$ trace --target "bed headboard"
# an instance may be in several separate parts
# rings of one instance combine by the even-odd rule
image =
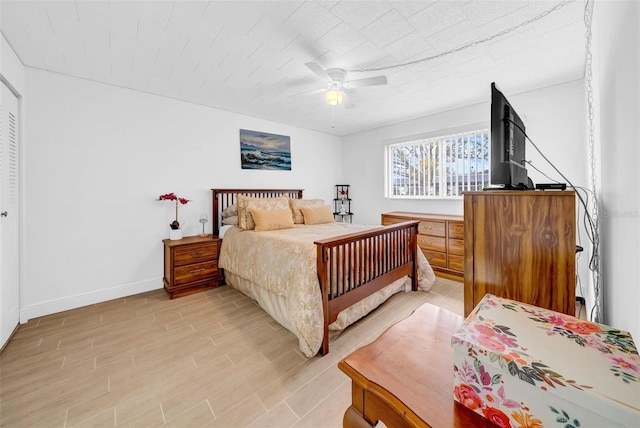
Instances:
[[[287,195],[291,198],[296,199],[302,199],[303,195],[303,189],[215,189],[212,190],[212,206],[213,228],[213,235],[217,236],[222,222],[222,211],[226,208],[236,203],[237,195],[242,195],[257,198],[261,198],[278,197],[283,195]]]

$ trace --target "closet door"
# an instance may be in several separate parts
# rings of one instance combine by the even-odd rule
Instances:
[[[4,83],[0,83],[1,88],[0,105],[0,349],[4,346],[19,322],[19,239],[18,232],[19,228],[18,179],[18,136],[19,124],[18,119],[19,103],[16,97]]]

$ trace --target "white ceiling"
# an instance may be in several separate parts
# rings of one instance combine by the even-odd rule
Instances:
[[[0,1],[1,31],[26,66],[42,69],[338,135],[347,135],[395,122],[489,100],[490,82],[495,81],[507,95],[583,78],[585,58],[584,0],[572,1],[535,22],[519,25],[564,2],[558,0],[320,1],[20,1]],[[337,67],[347,69],[347,80],[386,74],[388,85],[353,89],[348,94],[355,108],[330,107],[323,102],[323,94],[300,94],[326,86],[305,64],[313,60],[325,68]],[[511,32],[460,51],[429,60],[375,72],[359,72],[355,70],[392,66],[438,55],[475,41],[485,39],[516,26]]]

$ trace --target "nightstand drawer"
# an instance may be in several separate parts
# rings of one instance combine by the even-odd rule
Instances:
[[[445,245],[445,238],[436,237],[425,235],[418,235],[417,238],[418,245],[423,249],[427,250],[431,250],[440,251],[444,252],[446,248]]]
[[[220,275],[217,261],[209,261],[175,268],[174,273],[175,284],[178,285],[186,283],[209,279],[218,277]]]
[[[418,232],[420,234],[424,234],[434,236],[445,237],[445,222],[422,221],[419,223]]]
[[[217,242],[211,242],[198,245],[191,245],[175,249],[174,258],[174,265],[178,266],[210,260],[217,259],[218,253],[218,249]]]
[[[426,250],[422,249],[423,253],[427,259],[430,265],[440,267],[446,267],[447,263],[446,257],[446,253],[434,251]]]

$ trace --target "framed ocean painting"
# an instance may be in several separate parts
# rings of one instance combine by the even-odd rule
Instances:
[[[241,163],[241,169],[248,169],[277,170],[291,170],[290,136],[286,136],[256,131],[240,129]]]

